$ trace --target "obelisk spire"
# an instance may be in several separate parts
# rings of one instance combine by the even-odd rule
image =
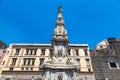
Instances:
[[[58,17],[57,18],[55,27],[53,36],[52,41],[63,42],[69,42],[67,36],[67,31],[64,26],[66,26],[64,24],[64,20],[62,16],[62,6],[59,6],[58,9]]]

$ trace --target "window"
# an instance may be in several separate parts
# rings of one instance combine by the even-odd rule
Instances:
[[[33,70],[33,68],[30,68],[30,70]]]
[[[5,63],[5,61],[3,61],[3,66]]]
[[[36,55],[37,49],[34,49],[34,55]]]
[[[27,65],[30,65],[31,59],[28,59],[28,61]]]
[[[116,63],[112,62],[110,62],[110,66],[113,68],[116,68],[117,67]]]
[[[78,65],[80,65],[80,59],[76,59]]]
[[[32,65],[34,65],[35,61],[35,59],[32,59]]]
[[[86,65],[89,66],[90,64],[90,63],[89,59],[86,59]]]
[[[25,69],[28,70],[28,67]]]
[[[44,58],[40,58],[40,64],[41,66],[44,62]]]
[[[29,53],[29,49],[26,50],[26,55],[30,54]]]
[[[35,61],[35,59],[31,59],[31,65],[34,65]]]
[[[84,49],[85,56],[88,56],[87,49]]]
[[[15,65],[17,60],[17,58],[12,58],[12,64],[10,65]]]
[[[19,55],[20,49],[16,49],[16,51],[15,55]]]
[[[91,70],[92,69],[88,68],[88,72],[91,72]]]
[[[112,69],[119,69],[118,63],[114,62],[108,62],[109,68]]]
[[[26,49],[26,55],[36,55],[36,53],[37,49]]]
[[[24,70],[24,68],[21,68],[21,70]]]
[[[45,55],[45,49],[41,49],[41,55]]]
[[[35,61],[35,58],[24,58],[23,61],[24,59],[23,65],[28,65],[33,66]]]
[[[72,50],[68,49],[68,55],[71,55],[70,51]]]
[[[77,56],[79,56],[78,49],[75,49],[76,55]]]
[[[26,59],[24,59],[24,61],[23,65],[26,65]]]
[[[11,72],[13,69],[13,67],[10,67]]]
[[[30,51],[30,55],[32,55],[33,51],[32,49],[30,50],[28,51]]]

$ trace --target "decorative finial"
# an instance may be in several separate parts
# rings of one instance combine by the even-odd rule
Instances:
[[[61,4],[58,8],[58,13],[62,13],[62,7]]]

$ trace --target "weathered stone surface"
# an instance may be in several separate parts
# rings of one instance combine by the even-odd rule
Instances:
[[[108,41],[111,47],[112,47],[111,50],[112,48],[112,53],[111,54],[107,53],[109,54],[104,54],[101,50],[95,51],[90,51],[91,53],[91,59],[93,66],[94,75],[96,79],[97,80],[106,80],[104,79],[113,80],[120,80],[120,71],[119,67],[117,69],[110,69],[110,68],[108,64],[108,63],[110,59],[115,60],[116,63],[118,63],[118,66],[120,66],[120,39],[111,38],[109,39],[108,40]],[[94,54],[95,53],[97,54]]]

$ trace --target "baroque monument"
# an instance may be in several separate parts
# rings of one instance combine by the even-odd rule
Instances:
[[[45,62],[46,63],[42,65],[44,66],[42,66],[45,72],[44,74],[46,79],[44,80],[77,80],[77,74],[78,76],[77,71],[78,67],[79,67],[77,63],[76,65],[76,61],[75,59],[71,60],[71,59],[68,54],[69,54],[68,51],[68,47],[69,47],[68,45],[69,41],[67,36],[67,32],[64,26],[64,21],[62,15],[62,8],[63,7],[59,6],[58,11],[58,16],[57,18],[55,27],[53,36],[51,40],[51,51],[53,52],[51,52],[49,60]]]

